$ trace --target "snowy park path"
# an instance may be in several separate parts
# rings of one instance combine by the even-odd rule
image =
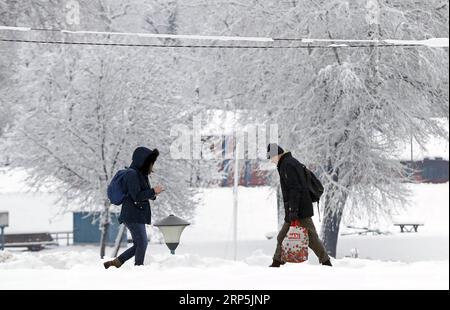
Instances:
[[[306,289],[449,289],[449,260],[408,263],[346,258],[334,260],[334,267],[330,268],[310,263],[300,264],[289,264],[278,269],[268,268],[267,264],[270,260],[270,256],[259,253],[236,262],[230,260],[189,254],[184,254],[172,256],[168,254],[156,254],[147,257],[146,266],[134,267],[130,261],[119,269],[104,269],[98,257],[98,252],[92,248],[72,247],[45,251],[39,253],[19,252],[5,252],[0,255],[0,289],[171,289]]]
[[[241,188],[240,204],[238,256],[238,262],[232,261],[231,224],[231,209],[226,207],[232,204],[231,188],[206,189],[204,201],[199,207],[194,222],[183,234],[176,256],[169,256],[166,245],[151,243],[148,248],[145,266],[135,268],[130,261],[120,269],[104,270],[98,255],[98,246],[64,246],[35,253],[9,249],[5,252],[0,252],[0,289],[449,289],[449,201],[449,183],[436,185],[428,184],[411,185],[413,205],[399,215],[408,219],[418,219],[425,222],[425,226],[420,228],[418,233],[402,233],[389,221],[379,223],[378,229],[390,231],[389,235],[351,235],[341,236],[338,243],[338,259],[333,261],[334,267],[330,269],[317,265],[317,258],[311,252],[309,262],[305,264],[283,266],[279,269],[268,269],[275,246],[275,239],[266,240],[265,233],[277,231],[275,199],[268,188]],[[26,193],[20,186],[21,182],[13,180],[22,176],[16,173],[13,178],[7,174],[0,174],[0,199],[10,214],[11,225],[7,232],[72,230],[72,214],[54,217],[57,208],[53,203],[54,197],[49,193]],[[346,258],[354,247],[358,249],[359,259]],[[315,218],[318,229],[321,223]],[[112,254],[109,247],[106,254]],[[153,236],[154,230],[148,234]]]

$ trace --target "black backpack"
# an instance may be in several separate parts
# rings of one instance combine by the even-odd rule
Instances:
[[[314,202],[318,202],[324,191],[324,188],[320,181],[315,175],[315,174],[303,165],[303,167],[305,171],[306,178],[308,186],[312,201]]]
[[[310,195],[312,202],[317,202],[319,221],[320,221],[319,201],[324,191],[324,188],[322,184],[312,171],[309,170],[306,166],[302,165],[304,169],[306,177],[308,187]]]

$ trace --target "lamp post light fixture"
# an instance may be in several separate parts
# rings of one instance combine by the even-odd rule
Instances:
[[[9,213],[0,211],[0,250],[4,250],[4,228],[8,226],[9,224]]]
[[[165,242],[167,246],[170,250],[171,254],[175,254],[175,249],[178,247],[181,235],[183,231],[190,223],[172,214],[171,215],[154,224],[154,226],[159,228],[163,235]]]

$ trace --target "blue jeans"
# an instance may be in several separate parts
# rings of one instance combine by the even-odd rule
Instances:
[[[133,246],[129,248],[121,254],[118,258],[123,264],[125,262],[134,256],[135,256],[135,265],[144,265],[144,260],[145,254],[148,243],[148,239],[147,237],[145,224],[135,223],[124,223],[130,232],[132,237],[133,242]]]

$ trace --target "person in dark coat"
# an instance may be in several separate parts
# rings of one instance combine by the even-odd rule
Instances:
[[[145,224],[151,224],[151,212],[149,200],[154,200],[164,189],[159,185],[153,188],[150,185],[148,177],[152,171],[154,164],[160,152],[156,149],[152,150],[145,147],[138,147],[134,152],[132,158],[132,163],[124,177],[124,191],[127,195],[122,204],[121,212],[118,221],[126,226],[131,234],[133,242],[133,246],[128,249],[115,259],[104,263],[105,268],[112,266],[119,268],[122,264],[134,256],[135,258],[135,265],[143,265],[146,250],[148,242]]]
[[[277,165],[277,169],[280,177],[280,182],[284,204],[285,212],[284,223],[277,237],[277,247],[270,267],[279,267],[285,263],[281,259],[281,249],[282,243],[288,232],[292,221],[296,220],[300,220],[300,226],[304,227],[308,230],[309,246],[319,258],[319,262],[324,265],[331,266],[330,259],[316,231],[312,218],[314,214],[312,201],[307,184],[306,175],[302,164],[292,156],[291,152],[285,152],[281,147],[276,144],[269,144],[267,151],[267,158]]]

